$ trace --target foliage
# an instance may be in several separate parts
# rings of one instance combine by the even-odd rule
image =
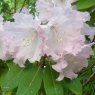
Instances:
[[[42,62],[40,63],[37,62],[36,65],[32,64],[28,64],[25,68],[22,69],[20,68],[11,61],[7,61],[5,62],[0,60],[0,93],[2,93],[2,95],[95,95],[95,48],[93,48],[94,55],[89,59],[89,65],[86,69],[85,67],[80,73],[79,71],[79,77],[73,80],[70,80],[66,78],[62,81],[59,81],[61,82],[55,80],[58,76],[58,75],[51,67],[50,63],[52,63],[52,61],[51,60],[47,61],[47,59],[42,58]],[[5,20],[9,20],[12,21],[12,15],[17,11],[21,11],[23,7],[27,7],[32,14],[35,15],[35,4],[36,0],[0,0],[0,14],[2,14],[5,19]],[[94,26],[95,24],[95,0],[79,0],[74,4],[76,4],[78,9],[81,11],[86,11],[90,12],[91,16],[91,18],[89,22],[87,22],[89,25]],[[45,68],[43,68],[47,65],[49,65]],[[49,62],[49,64],[46,63]],[[44,64],[43,62],[44,59]],[[94,45],[93,47],[95,47]]]

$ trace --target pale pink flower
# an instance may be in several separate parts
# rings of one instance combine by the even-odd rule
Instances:
[[[87,58],[89,58],[89,56],[93,54],[93,52],[90,46],[83,48],[81,52],[80,52],[76,55],[70,54],[66,54],[66,52],[64,53],[62,57],[58,60],[57,59],[57,64],[53,65],[52,68],[58,72],[60,73],[60,74],[57,80],[59,80],[57,81],[63,80],[64,76],[65,77],[72,79],[77,77],[77,73],[84,67],[87,67],[88,66],[88,62]]]
[[[0,32],[0,44],[1,42],[0,57],[1,59],[6,60],[12,58],[13,58],[15,63],[19,64],[19,66],[24,67],[25,62],[27,59],[32,63],[36,61],[39,61],[42,55],[46,54],[47,56],[51,56],[52,58],[56,63],[51,67],[58,72],[59,72],[59,76],[58,79],[59,81],[63,79],[65,77],[72,79],[77,77],[77,72],[79,72],[83,67],[87,67],[88,64],[87,64],[89,56],[93,54],[91,47],[92,44],[87,44],[85,39],[85,35],[93,35],[94,30],[95,28],[89,27],[86,23],[90,18],[89,13],[87,12],[80,12],[78,11],[74,8],[72,8],[71,3],[76,0],[65,0],[62,4],[62,0],[38,0],[36,4],[36,8],[39,13],[38,20],[34,19],[34,17],[25,9],[20,13],[15,13],[14,16],[14,22],[5,22],[3,27],[2,23],[1,25],[2,25],[4,31]],[[90,34],[89,30],[93,32]],[[2,18],[0,21],[2,22]],[[41,24],[38,22],[42,22]],[[60,5],[63,4],[62,6]]]
[[[48,23],[46,25],[42,25],[42,27],[45,31],[48,37],[48,41],[47,39],[46,42],[47,48],[45,52],[44,50],[44,54],[50,55],[56,63],[56,64],[52,66],[54,70],[55,70],[60,73],[58,80],[62,80],[65,77],[71,78],[72,79],[76,77],[77,77],[77,75],[76,73],[82,69],[82,68],[87,66],[87,58],[89,58],[92,53],[91,45],[90,44],[86,44],[85,39],[85,34],[83,34],[83,31],[82,31],[85,26],[85,22],[89,20],[90,18],[89,13],[85,12],[80,12],[74,9],[71,8],[73,7],[65,7],[65,9],[62,8],[64,7],[58,7],[54,6],[55,10],[54,12],[48,12],[48,14],[52,14],[52,17],[48,19]]]
[[[78,0],[51,0],[53,1],[55,5],[63,6],[63,7],[67,5],[71,5],[71,3],[73,3],[77,1]]]
[[[16,13],[15,15],[14,13],[14,18],[15,22],[6,22],[4,25],[4,32],[3,30],[1,41],[2,39],[2,46],[5,48],[2,48],[2,52],[3,50],[4,52],[3,56],[5,59],[14,58],[14,62],[18,64],[22,67],[24,66],[25,62],[27,59],[32,63],[36,61],[39,61],[42,53],[40,52],[42,51],[40,47],[41,47],[42,43],[42,34],[43,34],[40,28],[39,29],[40,25],[35,21],[37,20],[34,20],[32,15],[23,13]],[[41,35],[38,34],[42,33],[41,34]]]
[[[84,35],[82,35],[81,31],[84,26],[84,24],[89,18],[89,17],[88,13],[84,12],[86,13],[79,12],[75,10],[70,9],[69,11],[68,9],[68,13],[65,9],[63,13],[54,14],[52,19],[50,18],[51,19],[48,23],[47,25],[42,25],[42,26],[46,32],[46,33],[48,36],[49,37],[46,43],[47,43],[49,51],[48,49],[46,53],[49,54],[47,55],[54,53],[54,52],[56,53],[60,51],[61,52],[65,50],[66,51],[69,53],[73,53],[74,55],[78,53],[77,52],[81,51],[81,49],[85,44],[85,39]],[[57,8],[56,11],[58,11]],[[62,10],[60,9],[59,9],[60,11]]]
[[[36,9],[39,14],[39,20],[44,21],[45,21],[49,22],[47,21],[54,17],[54,13],[56,16],[56,14],[60,14],[64,12],[64,11],[68,12],[68,10],[66,10],[71,8],[71,3],[77,0],[37,0],[36,5]]]
[[[44,20],[48,20],[51,16],[50,12],[53,10],[54,9],[52,9],[54,5],[52,1],[53,0],[37,0],[36,5],[36,9],[38,13],[39,11],[39,20],[44,21]]]

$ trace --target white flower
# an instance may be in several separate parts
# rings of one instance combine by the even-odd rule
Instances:
[[[32,15],[29,14],[18,13],[14,14],[14,16],[15,22],[6,22],[4,25],[4,29],[1,40],[2,40],[2,51],[4,51],[3,58],[7,59],[6,57],[10,58],[8,57],[14,58],[14,62],[18,64],[22,67],[24,66],[25,62],[27,59],[31,62],[39,61],[42,53],[40,52],[42,51],[40,47],[41,47],[42,43],[42,39],[44,38],[40,37],[43,35],[38,35],[43,32],[41,29],[39,24],[34,20]],[[7,56],[8,55],[10,56]]]
[[[53,10],[54,9],[52,9],[54,5],[52,1],[53,0],[38,0],[36,3],[36,9],[38,13],[39,11],[39,17],[41,21],[48,20],[51,16],[50,12]]]
[[[61,52],[65,50],[66,51],[69,53],[73,53],[74,55],[77,54],[78,51],[81,51],[81,49],[85,44],[85,38],[83,34],[82,36],[82,31],[81,31],[84,26],[84,23],[88,20],[87,18],[87,14],[89,19],[89,17],[88,13],[82,13],[75,10],[70,9],[70,11],[67,7],[68,11],[67,13],[65,9],[63,13],[54,14],[52,19],[49,21],[47,25],[43,25],[42,27],[46,29],[43,30],[45,30],[47,35],[48,35],[48,39],[46,43],[47,43],[49,51],[48,49],[47,51],[48,53],[46,54],[50,54],[51,53],[52,55],[52,52],[56,52],[55,53],[60,51]],[[61,9],[60,10],[61,12]]]
[[[82,68],[87,66],[87,59],[92,53],[91,45],[90,44],[86,44],[85,39],[85,34],[81,33],[84,31],[82,31],[85,26],[84,26],[86,21],[90,19],[89,13],[85,12],[83,13],[76,10],[72,9],[72,7],[66,7],[64,10],[63,7],[55,7],[54,6],[55,10],[52,15],[52,17],[48,19],[48,23],[46,25],[42,25],[48,37],[48,40],[46,42],[47,47],[48,47],[44,53],[48,55],[52,56],[53,60],[55,60],[56,64],[52,66],[54,70],[55,70],[60,73],[58,80],[62,80],[65,77],[71,78],[72,79],[76,77],[77,77],[77,75],[76,73],[82,69]],[[63,12],[62,10],[63,8]]]
[[[84,16],[87,16],[85,18],[86,20],[91,18],[88,17],[90,17],[88,13],[87,12],[81,13],[83,12],[72,11],[72,8],[71,3],[77,0],[64,0],[66,1],[60,0],[37,0],[36,5],[36,9],[38,13],[39,11],[39,20],[43,22],[43,21],[47,21],[48,22],[52,20],[52,18],[53,18],[57,15],[58,16],[59,15],[64,16],[64,13],[66,16],[66,13],[69,17],[72,16],[71,17],[75,15],[73,14],[77,14],[74,16],[80,16],[79,18],[79,19],[83,19],[82,18],[84,13]],[[64,4],[62,6],[59,4]],[[71,15],[68,15],[69,14],[71,13]],[[76,10],[75,7],[74,10]],[[83,15],[81,16],[79,15]]]
[[[39,19],[37,20],[25,9],[20,13],[15,13],[14,16],[14,22],[5,22],[4,25],[0,24],[3,27],[3,31],[0,32],[0,45],[1,43],[0,52],[0,58],[4,60],[8,59],[13,58],[15,63],[19,64],[19,66],[24,67],[25,62],[27,59],[32,63],[36,61],[39,61],[42,55],[47,54],[45,55],[49,56],[49,54],[56,63],[51,67],[58,72],[59,72],[59,76],[58,79],[59,81],[63,79],[65,77],[72,79],[76,77],[77,77],[77,72],[79,72],[82,68],[87,66],[87,60],[91,54],[93,54],[91,47],[92,44],[87,44],[85,40],[85,35],[93,35],[94,29],[94,28],[88,26],[86,23],[90,18],[89,13],[87,12],[80,12],[75,9],[72,8],[71,3],[76,0],[68,0],[63,2],[62,0],[38,0],[36,4],[36,8],[39,13]],[[92,33],[88,32],[92,30]],[[0,21],[2,22],[2,18]],[[38,22],[42,22],[41,24]]]
[[[71,3],[73,3],[78,0],[51,0],[57,5],[62,6],[71,5]]]
[[[88,62],[87,58],[89,58],[89,56],[93,54],[93,52],[90,46],[83,48],[81,52],[80,52],[76,55],[75,56],[72,54],[68,54],[64,53],[64,54],[58,61],[57,59],[57,64],[53,65],[52,68],[58,72],[60,73],[60,74],[57,80],[59,80],[57,81],[63,80],[64,76],[65,77],[72,79],[77,77],[77,72],[79,72],[83,67],[87,67],[88,66]]]

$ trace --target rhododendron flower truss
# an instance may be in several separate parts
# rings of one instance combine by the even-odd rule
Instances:
[[[56,64],[52,66],[53,69],[60,73],[58,80],[62,80],[64,77],[68,77],[68,78],[72,79],[76,77],[77,77],[77,75],[76,73],[80,71],[83,67],[87,67],[87,60],[93,53],[91,48],[91,44],[87,44],[85,39],[85,35],[93,35],[94,31],[95,31],[94,28],[86,27],[86,20],[87,22],[90,18],[89,13],[85,12],[81,12],[77,11],[74,7],[73,9],[69,1],[69,0],[66,1],[68,2],[64,2],[64,6],[59,5],[54,1],[58,1],[56,0],[52,0],[50,1],[48,0],[44,1],[38,0],[37,5],[37,9],[41,18],[40,18],[42,22],[46,21],[49,22],[41,27],[43,27],[45,31],[48,36],[48,41],[47,39],[46,44],[48,48],[44,53],[48,55],[51,55],[54,61],[55,59],[56,63]],[[84,31],[89,28],[90,31],[88,32]],[[41,5],[42,2],[46,4]],[[62,3],[59,4],[63,3],[60,1],[62,0],[58,0]],[[46,6],[43,5],[47,4],[46,5]]]
[[[13,17],[14,18],[14,22],[8,22],[8,21],[3,23],[3,20],[1,16],[0,19],[0,59],[6,60],[9,59],[13,58],[15,63],[19,65],[20,67],[24,67],[25,63],[27,59],[32,63],[36,61],[40,61],[41,57],[45,55],[50,56],[54,60],[56,64],[52,65],[52,68],[58,72],[59,72],[59,76],[58,79],[59,81],[63,79],[66,77],[72,79],[77,77],[77,72],[79,72],[83,67],[87,67],[88,63],[88,58],[93,54],[92,49],[91,47],[93,43],[87,43],[86,38],[85,40],[85,35],[90,35],[91,40],[92,38],[95,33],[95,28],[89,26],[85,23],[90,19],[90,16],[88,12],[83,12],[77,11],[75,7],[70,4],[75,1],[77,0],[64,0],[64,2],[61,1],[63,0],[38,0],[36,4],[36,9],[39,14],[37,17],[32,16],[28,11],[24,8],[21,13],[15,13]]]
[[[18,64],[22,67],[27,59],[31,61],[32,62],[39,61],[41,56],[41,48],[40,48],[42,44],[41,36],[42,32],[40,27],[38,23],[34,20],[32,15],[28,14],[20,13],[16,13],[15,15],[14,13],[14,18],[15,22],[5,22],[4,26],[2,27],[4,27],[4,31],[2,32],[2,36],[1,38],[2,42],[1,49],[2,47],[2,52],[0,56],[3,60],[4,59],[14,58],[14,62]]]

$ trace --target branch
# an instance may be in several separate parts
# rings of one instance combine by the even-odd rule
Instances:
[[[19,13],[21,12],[27,0],[24,0],[24,1],[20,10]]]

